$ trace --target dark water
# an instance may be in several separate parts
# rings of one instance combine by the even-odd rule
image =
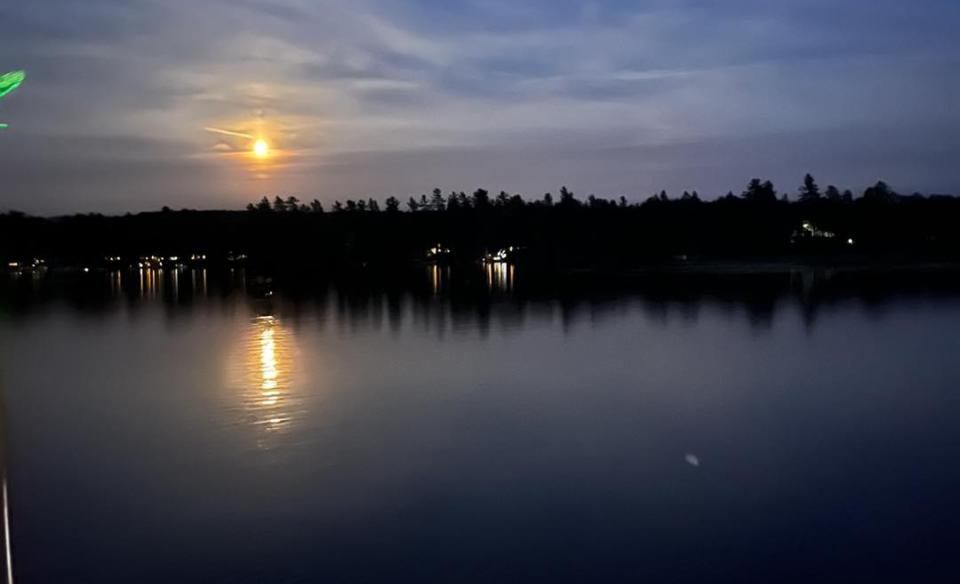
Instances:
[[[18,582],[785,582],[956,582],[960,511],[960,294],[931,285],[836,281],[829,273],[779,275],[736,282],[590,290],[580,286],[527,290],[511,269],[460,275],[432,269],[400,287],[334,286],[281,290],[238,274],[216,278],[203,272],[92,274],[68,285],[40,283],[28,275],[6,285],[0,326],[13,565]]]

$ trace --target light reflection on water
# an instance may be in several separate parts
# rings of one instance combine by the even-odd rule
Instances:
[[[204,268],[192,268],[181,266],[166,268],[144,266],[132,270],[112,269],[106,272],[109,293],[114,296],[125,294],[133,294],[141,300],[152,300],[163,298],[178,303],[183,296],[206,296],[208,292],[208,270]]]
[[[227,407],[235,410],[235,419],[257,431],[256,439],[259,447],[268,448],[275,446],[279,436],[289,433],[294,427],[298,419],[305,414],[303,400],[297,395],[297,388],[301,383],[297,361],[297,349],[293,333],[276,317],[268,315],[253,318],[243,331],[230,362],[230,378],[227,399],[232,403]]]
[[[18,575],[23,582],[480,582],[501,581],[602,582],[827,581],[877,581],[892,573],[901,581],[933,581],[957,544],[959,470],[943,462],[960,458],[960,369],[956,361],[960,293],[938,296],[886,287],[889,298],[860,300],[860,289],[833,276],[756,278],[746,286],[685,285],[623,293],[539,293],[509,265],[476,265],[466,286],[454,266],[418,269],[409,276],[414,286],[285,289],[239,269],[229,275],[198,270],[130,270],[118,273],[84,275],[74,296],[45,292],[5,305],[0,320],[0,372],[11,406],[11,522]]]
[[[501,292],[511,292],[514,287],[514,283],[515,267],[510,263],[503,261],[489,261],[485,263],[485,270],[487,287],[490,291]]]
[[[777,316],[798,309],[811,330],[821,317],[850,303],[871,315],[881,316],[887,305],[905,298],[913,302],[933,298],[960,297],[960,273],[916,270],[890,274],[806,268],[744,274],[737,276],[684,274],[624,281],[598,279],[595,287],[583,286],[583,276],[557,283],[508,262],[487,262],[466,266],[429,265],[421,271],[377,281],[377,274],[343,282],[334,278],[323,282],[312,281],[307,273],[275,284],[272,278],[247,272],[245,268],[213,269],[186,266],[112,270],[72,276],[45,270],[26,279],[16,272],[0,280],[0,310],[19,320],[53,302],[61,301],[86,313],[122,308],[133,313],[163,304],[165,314],[173,320],[205,307],[285,297],[352,326],[388,326],[397,331],[408,318],[442,336],[445,332],[477,329],[484,333],[492,326],[523,328],[530,319],[560,319],[567,331],[584,323],[592,327],[607,318],[619,318],[624,308],[640,309],[662,323],[674,318],[693,323],[704,306],[710,305],[750,322],[758,330],[769,328]],[[295,326],[300,308],[291,314],[270,312]],[[309,287],[297,280],[300,276],[308,277]]]
[[[447,266],[444,266],[433,264],[428,267],[428,271],[431,285],[431,289],[434,296],[438,296],[445,292],[448,287],[451,267]]]
[[[140,299],[145,300],[153,300],[164,297],[165,292],[170,291],[172,301],[179,301],[181,290],[180,276],[181,268],[164,269],[160,268],[142,267],[137,270],[137,286],[136,290]],[[110,275],[113,283],[111,289],[115,289],[117,293],[130,291],[132,284],[127,277],[128,273],[122,270],[113,270]]]

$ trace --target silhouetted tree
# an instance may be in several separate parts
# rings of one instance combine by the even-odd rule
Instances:
[[[832,202],[840,202],[842,197],[840,192],[835,185],[828,185],[825,191],[825,198]]]
[[[484,189],[477,189],[473,194],[473,205],[475,209],[481,210],[485,210],[490,206],[489,201],[489,193]]]
[[[572,192],[568,190],[566,186],[560,188],[560,197],[559,206],[566,209],[571,209],[580,206],[580,203]]]
[[[553,205],[553,198],[550,192],[546,193],[545,193],[542,201],[544,206],[548,207],[552,207]]]
[[[430,210],[435,211],[442,211],[446,209],[446,201],[442,193],[441,189],[435,188],[432,193],[432,196],[430,200]]]
[[[809,173],[804,176],[803,184],[800,188],[800,200],[805,202],[810,201],[814,201],[820,199],[820,189],[813,176]]]
[[[280,196],[276,196],[273,205],[274,211],[279,212],[284,212],[286,209],[286,204],[284,200]]]
[[[742,195],[743,199],[749,202],[756,203],[769,203],[776,202],[776,189],[771,181],[762,181],[758,178],[754,178],[749,183]]]
[[[324,209],[322,204],[319,200],[315,198],[310,202],[310,208],[313,213],[324,213]]]
[[[391,214],[399,212],[399,208],[400,204],[398,198],[391,196],[386,199],[385,204],[386,211]]]
[[[878,181],[875,185],[869,187],[864,191],[863,198],[865,201],[876,202],[891,202],[896,199],[896,193],[883,181]]]
[[[456,212],[460,210],[460,203],[455,193],[451,193],[447,200],[447,205],[446,209],[450,212]]]

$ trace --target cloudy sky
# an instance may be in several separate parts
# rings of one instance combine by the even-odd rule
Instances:
[[[794,192],[804,172],[813,172],[821,182],[859,188],[881,177],[903,191],[960,192],[960,3],[956,0],[615,0],[584,2],[557,0],[34,0],[0,3],[0,71],[26,69],[27,82],[0,103],[0,119],[11,127],[0,131],[0,208],[47,214],[81,211],[114,212],[160,208],[239,208],[263,195],[290,195],[329,202],[337,198],[419,194],[435,187],[470,191],[479,187],[538,196],[568,184],[576,193],[642,199],[654,191],[696,189],[708,198],[741,188],[752,175],[772,178],[782,190]],[[270,142],[270,156],[258,160],[250,152],[255,136]]]

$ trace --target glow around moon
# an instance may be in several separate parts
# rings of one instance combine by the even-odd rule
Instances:
[[[254,141],[253,148],[253,152],[256,157],[262,159],[268,157],[270,153],[270,148],[268,143],[264,138],[259,138]]]

